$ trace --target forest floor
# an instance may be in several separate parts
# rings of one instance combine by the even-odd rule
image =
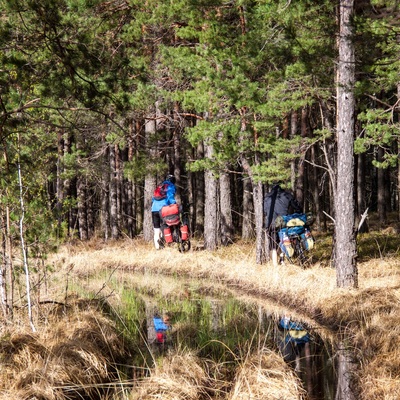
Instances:
[[[294,319],[302,321],[319,332],[324,339],[340,334],[345,336],[360,367],[357,373],[360,399],[379,399],[392,400],[400,398],[400,258],[399,251],[400,243],[396,229],[385,229],[358,236],[358,263],[359,289],[337,289],[336,284],[336,272],[330,265],[330,235],[317,235],[312,264],[307,270],[288,263],[276,266],[270,263],[263,265],[255,264],[255,243],[236,243],[212,252],[202,250],[200,242],[193,241],[191,251],[183,254],[173,247],[157,251],[150,245],[138,239],[118,241],[106,244],[100,241],[64,245],[58,252],[49,258],[57,283],[46,284],[46,294],[41,296],[41,302],[56,301],[62,304],[68,294],[72,293],[76,283],[86,285],[87,290],[116,302],[120,301],[118,294],[107,285],[107,279],[98,272],[106,271],[108,275],[127,274],[133,276],[135,272],[149,272],[165,276],[177,276],[194,278],[203,281],[206,289],[218,286],[234,293],[236,297],[259,303],[280,315],[288,314]],[[148,285],[166,294],[174,291],[174,296],[185,295],[185,287],[155,280],[149,280]],[[16,335],[3,327],[1,334],[14,344],[9,348],[5,342],[0,343],[0,355],[11,354],[11,347],[15,353]],[[27,380],[32,394],[33,382],[38,386],[41,378],[37,376],[23,379],[19,375],[16,390],[22,391]],[[118,348],[118,342],[114,334],[110,334],[111,338],[107,339],[116,350],[112,357],[121,357],[122,348]],[[51,318],[42,314],[38,324],[47,326],[46,331],[48,336]],[[70,338],[65,321],[57,319],[59,331]],[[69,317],[70,326],[84,325],[83,319],[75,314],[74,318]],[[15,378],[20,372],[7,364],[7,376]],[[112,331],[104,321],[95,326]],[[25,343],[34,335],[24,332]],[[0,394],[9,395],[10,391],[0,387]],[[77,335],[75,330],[74,337],[82,342],[82,333]],[[22,322],[18,334],[20,340],[24,327]],[[38,340],[30,346],[37,352]],[[44,395],[44,399],[61,398]],[[95,336],[95,327],[88,329]],[[0,371],[4,378],[4,364]],[[99,368],[98,375],[106,373]],[[43,317],[49,323],[43,324]],[[82,377],[82,383],[88,384]],[[80,353],[82,360],[86,357]]]

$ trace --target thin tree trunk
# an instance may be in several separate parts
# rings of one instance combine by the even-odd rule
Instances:
[[[110,208],[110,216],[111,238],[116,240],[119,236],[118,218],[117,189],[116,171],[115,148],[112,144],[109,147],[110,176],[109,194]]]
[[[291,112],[290,125],[290,137],[291,139],[295,137],[297,133],[298,125],[298,115],[297,111],[293,111]],[[297,160],[294,159],[291,163],[291,188],[295,194],[297,190],[296,185],[296,174],[297,170],[296,165]]]
[[[174,105],[173,118],[174,122],[173,135],[173,165],[174,169],[173,173],[176,180],[176,193],[175,198],[178,204],[182,204],[181,181],[182,170],[181,165],[181,136],[178,116],[179,112],[179,105],[176,101]]]
[[[63,144],[63,136],[60,130],[57,133],[57,164],[56,166],[57,170],[56,175],[57,173],[56,180],[56,205],[57,215],[58,229],[61,230],[61,225],[63,218],[62,214],[63,206],[63,198],[64,194],[62,182],[61,175],[63,171],[62,162],[63,153],[64,149]]]
[[[204,229],[204,241],[205,249],[213,251],[218,247],[218,220],[217,209],[218,211],[217,203],[218,199],[217,194],[217,190],[218,184],[216,179],[212,171],[208,170],[205,173],[205,206]],[[205,146],[205,157],[212,159],[213,155],[213,149],[211,145],[207,144]]]
[[[253,216],[254,212],[254,208],[252,200],[252,186],[250,178],[246,175],[243,180],[243,200],[242,223],[242,239],[247,240],[254,239],[255,235],[254,234],[254,220]]]
[[[117,221],[118,229],[119,233],[124,225],[123,220],[123,205],[124,201],[123,178],[122,166],[121,155],[121,151],[116,143],[115,148],[115,177],[116,181],[117,205]]]
[[[201,172],[197,172],[195,175],[196,178],[195,183],[195,226],[195,232],[203,232],[205,223],[204,218],[205,210],[204,212],[205,202],[205,173]],[[197,147],[197,158],[201,160],[204,156],[204,146],[203,142],[200,142]]]
[[[71,196],[71,179],[68,177],[66,177],[63,182],[63,194],[62,196],[63,200]],[[72,207],[73,206],[69,205],[65,216],[67,220],[68,231],[68,235],[70,238],[71,234],[71,230],[75,227],[73,226],[72,211]],[[71,142],[70,137],[68,133],[64,133],[64,137],[63,156],[70,154],[71,150]]]
[[[385,225],[387,220],[386,188],[385,179],[385,169],[377,167],[377,196],[378,212],[379,222],[381,227]],[[383,161],[384,149],[378,146],[377,155],[377,161],[379,162]]]
[[[7,259],[6,238],[6,234],[5,229],[1,229],[1,234],[2,252],[1,254],[2,258],[2,262],[0,268],[0,296],[2,313],[4,318],[6,318],[8,311],[7,285],[7,281],[6,277],[7,271]],[[6,226],[5,217],[3,213],[1,213],[1,217],[0,221],[2,226]]]
[[[110,217],[109,198],[110,176],[110,172],[109,167],[110,163],[109,156],[109,145],[106,145],[103,137],[103,144],[105,147],[104,156],[103,154],[104,159],[104,163],[102,163],[108,167],[103,168],[102,174],[101,191],[101,201],[100,199],[101,207],[101,228],[103,237],[106,242],[110,236],[109,225],[110,227]]]
[[[337,168],[337,181],[335,201],[335,240],[335,264],[337,275],[337,287],[358,287],[358,276],[356,262],[356,246],[354,224],[354,156],[353,152],[354,144],[354,124],[355,102],[354,92],[355,72],[355,59],[353,37],[352,16],[354,9],[354,0],[340,0],[340,26],[337,94],[337,139],[338,145]]]
[[[153,241],[154,237],[151,210],[153,193],[157,183],[153,172],[150,170],[146,175],[145,179],[144,190],[144,211],[143,232],[144,240],[149,242]],[[153,118],[146,120],[145,129],[146,143],[150,149],[151,157],[154,156],[155,148],[150,146],[152,136],[154,136],[156,132],[156,123],[155,118]]]
[[[20,205],[21,217],[20,215],[19,226],[21,246],[21,250],[23,258],[23,264],[25,273],[26,283],[26,297],[27,301],[28,317],[31,328],[33,332],[37,332],[33,322],[33,318],[31,301],[30,278],[30,274],[28,264],[26,248],[25,244],[24,231],[24,225],[25,209],[23,195],[23,189],[21,171],[20,164],[18,160],[18,179],[19,187]]]
[[[258,264],[262,264],[269,260],[269,251],[265,251],[268,247],[268,243],[266,243],[266,237],[264,227],[263,195],[264,195],[262,183],[260,181],[256,182],[253,176],[253,172],[250,164],[244,154],[240,154],[240,161],[244,171],[250,178],[252,184],[253,202],[255,221],[256,243],[256,261]],[[247,120],[242,116],[241,125],[241,131],[245,133],[247,126]],[[254,131],[254,141],[257,142],[257,133]],[[255,164],[258,165],[259,161],[256,155]]]
[[[136,234],[135,217],[136,206],[135,208],[135,186],[129,177],[126,182],[126,199],[127,197],[126,212],[127,223],[126,225],[129,238],[133,238]],[[134,158],[134,125],[132,121],[130,124],[130,133],[128,137],[128,162],[132,162]]]
[[[304,160],[305,158],[305,154],[298,162],[296,182],[294,189],[296,199],[303,208],[304,210],[305,204],[304,186],[305,164]],[[306,107],[303,107],[301,114],[301,132],[302,142],[305,141],[308,135],[308,128],[307,121],[308,111]]]
[[[77,191],[77,204],[78,224],[78,228],[79,236],[82,241],[86,241],[88,238],[87,226],[86,193],[86,179],[85,174],[82,167],[78,172],[76,189]],[[82,146],[80,142],[80,138],[77,138],[76,144],[77,150],[77,162],[78,166],[82,165],[82,159],[80,155],[81,149],[82,151]]]
[[[88,239],[87,226],[86,203],[86,191],[85,176],[79,175],[77,179],[77,196],[78,218],[78,227],[80,240],[85,241]]]
[[[220,197],[219,195],[220,201],[221,233],[221,245],[226,246],[233,242],[233,233],[232,208],[231,195],[230,182],[230,178],[228,173],[221,173],[219,181]]]

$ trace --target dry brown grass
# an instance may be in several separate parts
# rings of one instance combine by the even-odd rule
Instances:
[[[134,389],[129,397],[129,400],[148,400],[152,399],[173,400],[195,400],[201,398],[208,398],[207,392],[210,385],[210,379],[206,372],[202,361],[192,353],[186,351],[183,353],[171,354],[167,357],[162,358],[159,363],[154,369],[150,377],[144,379],[140,386]]]
[[[0,398],[5,400],[16,399],[29,399],[56,400],[87,397],[96,398],[97,394],[102,392],[100,385],[109,381],[115,372],[115,363],[125,357],[126,348],[113,323],[102,315],[100,308],[94,303],[82,301],[70,302],[68,309],[60,313],[55,313],[45,326],[41,326],[37,333],[27,333],[26,329],[13,327],[8,330],[7,334],[0,342]]]
[[[361,399],[379,399],[390,400],[400,398],[400,259],[397,253],[359,262],[359,290],[336,289],[336,273],[327,262],[319,261],[306,271],[294,265],[257,265],[254,259],[255,249],[252,243],[238,244],[212,252],[197,251],[181,254],[174,247],[155,252],[152,246],[139,240],[126,240],[107,244],[97,241],[64,247],[50,259],[56,272],[52,275],[59,284],[52,284],[40,298],[63,301],[66,294],[65,281],[68,275],[68,291],[77,286],[105,296],[113,294],[109,301],[120,301],[118,289],[109,287],[102,271],[123,283],[128,282],[135,287],[137,275],[150,292],[160,292],[165,296],[183,297],[187,295],[185,286],[173,279],[176,275],[197,278],[205,291],[230,289],[239,297],[272,309],[278,314],[285,313],[305,322],[317,330],[324,339],[328,340],[338,333],[345,333],[353,345],[360,364]],[[61,318],[47,321],[49,328],[35,335],[18,332],[10,333],[2,328],[2,336],[9,333],[8,348],[2,341],[0,370],[1,378],[1,398],[6,399],[11,390],[23,397],[33,393],[44,399],[61,399],[66,386],[82,385],[90,390],[108,374],[110,358],[121,348],[113,326],[105,320],[100,323],[98,315],[87,318],[87,313],[68,313],[68,324]],[[160,398],[193,399],[200,394],[205,396],[204,387],[210,384],[210,378],[194,357],[184,361],[182,354],[172,357],[169,364],[159,366],[150,379],[141,389],[143,398]],[[244,389],[257,393],[257,379],[265,383],[267,379],[274,379],[276,383],[290,379],[289,375],[280,374],[272,376],[265,366],[272,365],[278,370],[278,363],[271,354],[264,354],[261,359],[248,360],[237,379],[234,396],[246,396]],[[181,367],[184,363],[193,367],[193,371]],[[168,393],[175,393],[176,397],[166,397]],[[90,346],[97,342],[96,349]]]
[[[273,400],[278,400],[282,399],[289,400],[297,400],[305,398],[305,391],[301,388],[301,384],[294,372],[283,360],[278,354],[266,349],[256,355],[251,357],[244,362],[237,375],[234,386],[228,398],[230,400],[266,399]]]

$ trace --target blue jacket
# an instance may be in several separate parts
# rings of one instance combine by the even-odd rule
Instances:
[[[176,189],[175,185],[172,182],[168,181],[164,181],[163,184],[167,183],[168,185],[167,189],[166,198],[161,200],[155,200],[153,197],[152,202],[152,206],[151,211],[154,212],[158,212],[162,209],[161,208],[167,205],[174,204],[176,203],[175,197]]]

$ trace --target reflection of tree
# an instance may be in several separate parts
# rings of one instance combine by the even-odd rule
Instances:
[[[337,372],[338,376],[337,385],[337,389],[336,393],[335,400],[354,400],[356,399],[354,383],[356,379],[354,379],[357,366],[354,355],[351,350],[346,346],[344,341],[339,341],[336,348],[337,352],[337,355],[336,359],[337,363]]]

